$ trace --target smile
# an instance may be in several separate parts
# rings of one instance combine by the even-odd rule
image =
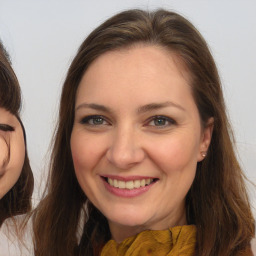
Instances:
[[[136,189],[138,188],[147,186],[154,182],[154,179],[152,179],[146,178],[148,179],[134,180],[127,181],[119,180],[115,179],[107,178],[107,181],[110,186],[121,189],[130,189],[128,190]]]
[[[104,182],[105,187],[108,191],[116,196],[129,198],[138,196],[145,193],[146,192],[151,189],[154,184],[156,184],[159,179],[158,178],[146,177],[130,177],[126,178],[113,176],[109,177],[107,177],[101,176],[101,177]]]

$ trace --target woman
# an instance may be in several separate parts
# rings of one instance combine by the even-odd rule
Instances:
[[[31,210],[31,198],[33,190],[33,177],[28,158],[26,148],[26,141],[25,130],[19,117],[19,113],[21,105],[21,94],[19,84],[14,72],[11,66],[6,52],[0,41],[0,146],[1,150],[0,155],[0,221],[1,233],[7,236],[9,235],[9,231],[12,232],[21,231],[20,222],[14,216],[25,214]],[[1,252],[5,251],[3,247],[7,246],[6,242],[1,235],[0,248]],[[14,225],[14,230],[9,228]]]
[[[139,10],[131,10],[119,14],[111,18],[93,31],[82,44],[70,67],[64,84],[61,98],[59,118],[52,155],[51,170],[46,195],[36,210],[34,217],[35,255],[205,255],[251,255],[250,242],[254,234],[254,221],[249,204],[244,181],[244,177],[234,152],[232,134],[225,111],[225,107],[218,73],[213,59],[205,41],[192,24],[176,13],[160,10],[150,13]]]

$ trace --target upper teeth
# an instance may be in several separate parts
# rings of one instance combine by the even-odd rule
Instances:
[[[144,186],[148,185],[153,182],[153,179],[143,179],[139,180],[123,181],[115,179],[108,178],[107,180],[110,185],[117,188],[126,189],[131,189],[129,190],[136,188],[144,187]]]

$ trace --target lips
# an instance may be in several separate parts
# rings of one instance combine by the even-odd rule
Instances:
[[[112,176],[105,177],[101,176],[104,182],[106,189],[110,192],[118,196],[125,197],[132,197],[140,195],[144,193],[150,189],[158,180],[157,178],[147,177],[129,177],[127,178]]]

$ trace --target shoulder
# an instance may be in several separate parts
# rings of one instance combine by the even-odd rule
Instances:
[[[254,256],[255,255],[256,256],[256,238],[252,239],[251,244],[251,248]]]
[[[16,255],[26,256],[33,255],[32,251],[33,247],[32,245],[31,228],[31,224],[29,221],[28,223],[20,235],[21,239],[20,240],[17,233],[17,229],[24,218],[23,219],[23,215],[18,217],[13,218],[15,219],[7,219],[3,224],[0,229],[0,243],[1,255],[10,256],[18,256]]]

